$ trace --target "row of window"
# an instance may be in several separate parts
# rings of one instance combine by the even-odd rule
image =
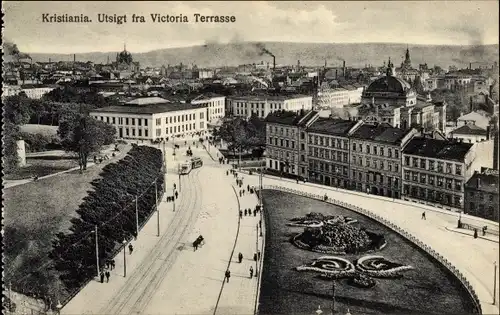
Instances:
[[[404,179],[407,181],[412,181],[416,183],[425,184],[433,186],[441,187],[452,190],[462,191],[463,187],[463,183],[461,180],[457,180],[440,176],[430,175],[424,173],[412,172],[405,170],[404,173]]]
[[[260,116],[259,115],[259,111],[251,111],[241,110],[240,112],[239,108],[237,111],[236,109],[236,115],[247,115],[252,116],[250,115],[254,114],[260,117],[266,117],[265,116],[265,112],[263,111],[260,112]]]
[[[331,173],[341,174],[345,176],[348,176],[348,167],[346,166],[329,163],[324,162],[315,160],[309,160],[309,171],[318,171],[322,172]]]
[[[486,194],[482,192],[477,192],[471,191],[468,193],[469,197],[473,198],[475,197],[477,201],[481,201],[479,200],[483,199],[486,201],[492,202],[494,201],[494,197],[493,194]]]
[[[282,136],[290,137],[294,138],[295,136],[295,129],[291,128],[286,128],[280,127],[278,130],[278,127],[274,126],[275,127],[270,126],[268,129],[268,133],[270,134],[274,134],[273,133],[278,135],[278,134]]]
[[[282,159],[286,158],[288,160],[295,161],[295,155],[290,154],[290,152],[281,150],[276,150],[270,149],[269,152],[270,157],[272,158],[279,159],[277,158]]]
[[[384,170],[392,172],[399,172],[399,164],[397,163],[392,163],[387,161],[381,160],[371,160],[371,158],[367,157],[363,159],[363,157],[355,156],[353,154],[352,163],[354,165],[365,166],[365,167],[377,169]],[[365,161],[363,164],[363,160]]]
[[[165,135],[178,133],[183,132],[192,131],[196,129],[196,125],[197,124],[193,123],[191,124],[187,124],[179,126],[174,126],[165,128]],[[161,128],[157,128],[156,131],[156,135],[157,137],[161,136]],[[200,122],[200,129],[204,129],[204,122]]]
[[[384,156],[391,158],[399,158],[399,153],[398,149],[379,147],[378,147],[374,145],[373,146],[369,145],[370,144],[365,145],[365,150],[363,150],[363,145],[361,144],[353,143],[352,146],[352,151],[357,152],[375,155]]]
[[[341,149],[348,150],[348,140],[342,139],[335,139],[331,137],[316,136],[310,135],[309,136],[309,144],[312,144],[322,146],[329,146],[329,147]]]
[[[281,139],[270,137],[269,138],[268,144],[278,146],[278,142],[280,147],[295,149],[295,141],[286,139]]]
[[[309,156],[327,159],[328,160],[338,161],[341,162],[348,163],[348,153],[339,151],[333,150],[324,149],[315,147],[313,148],[310,147],[308,153]]]
[[[136,135],[136,129],[134,128],[124,128],[125,134],[123,134],[123,129],[120,127],[119,133],[120,137],[126,136],[124,137],[131,137],[129,136],[135,137]],[[143,137],[143,133],[144,133],[144,137],[148,137],[148,129],[143,129],[145,130],[139,129],[137,129],[137,136],[139,137]]]
[[[108,117],[100,116],[95,116],[93,117],[98,120],[105,121],[106,123],[115,124],[118,120],[118,125],[128,125],[135,126],[137,120],[137,126],[148,126],[148,119],[136,118],[130,118],[112,117],[106,116]]]
[[[421,187],[413,186],[406,184],[403,187],[403,194],[419,199],[428,200],[428,201],[440,203],[446,205],[460,207],[462,206],[462,197],[458,195],[455,195]]]
[[[433,160],[428,160],[424,158],[420,158],[412,157],[411,160],[411,166],[415,168],[426,169],[424,170],[435,171],[442,173],[453,174],[458,175],[462,175],[462,165],[458,164],[453,165],[453,163],[436,162]],[[404,165],[410,166],[410,157],[406,156],[404,158]]]
[[[194,114],[189,114],[179,115],[175,116],[165,117],[165,124],[169,124],[183,122],[187,121],[185,122],[191,121],[195,119],[195,114],[193,113]],[[161,125],[161,118],[157,118],[156,120],[156,124],[157,126]],[[204,119],[204,113],[202,112],[200,112],[200,119]]]
[[[390,186],[399,187],[399,178],[395,177],[387,176],[385,176],[381,174],[369,172],[364,172],[353,170],[352,171],[352,179],[366,182],[371,183]]]

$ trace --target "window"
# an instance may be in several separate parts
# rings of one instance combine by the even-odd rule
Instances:
[[[420,174],[420,183],[425,184],[426,182],[426,175],[424,174]]]
[[[138,126],[142,126],[142,119],[138,118],[137,121],[138,119]]]
[[[106,117],[106,122],[109,123],[110,121],[110,117]]]
[[[451,174],[452,172],[452,164],[450,163],[446,163],[446,173]]]
[[[289,140],[286,140],[286,147],[289,148],[290,142],[289,144]]]
[[[443,168],[444,164],[443,162],[438,162],[438,165],[437,170],[440,174],[441,173],[443,172]]]
[[[438,176],[437,179],[437,186],[439,187],[443,187],[443,183],[444,181],[443,177]]]
[[[452,180],[447,178],[446,181],[446,188],[448,189],[452,189]]]
[[[370,146],[368,145],[366,145],[366,153],[370,154]]]
[[[144,119],[144,126],[148,126],[148,119]],[[147,136],[147,130],[146,132],[146,138]]]
[[[415,182],[419,181],[418,180],[418,173],[416,172],[412,172],[412,180]]]
[[[142,129],[139,129],[138,132],[138,136],[141,137],[142,137]]]
[[[399,172],[399,165],[397,164],[395,164],[395,172]]]
[[[125,128],[126,137],[127,136],[129,136],[129,128]]]
[[[132,120],[132,125],[135,126],[135,118],[130,119]]]
[[[132,129],[132,136],[135,136],[135,129]]]
[[[280,139],[280,146],[283,147],[284,145],[284,140],[282,139]]]
[[[416,168],[418,168],[418,158],[413,158],[412,161],[412,166]]]
[[[410,158],[407,156],[405,156],[404,159],[404,165],[409,166],[410,164]]]
[[[410,180],[410,171],[406,171],[405,169],[404,174],[405,181],[406,180]]]
[[[455,180],[455,190],[460,191],[462,190],[462,181],[459,180]]]
[[[384,148],[381,147],[380,150],[380,156],[384,156]]]
[[[399,158],[399,151],[397,149],[393,152],[395,153],[395,158]]]
[[[388,170],[392,172],[392,163],[388,163]]]
[[[430,160],[429,161],[429,169],[430,171],[434,171],[434,161]]]
[[[352,151],[356,151],[356,143],[353,143],[352,149],[354,150]]]
[[[116,124],[116,118],[114,117],[112,117],[112,124]]]
[[[156,130],[156,136],[159,136],[157,137],[161,136],[161,129],[159,128],[157,129]]]
[[[301,132],[301,139],[305,139],[305,133],[303,132]]]
[[[305,144],[303,143],[301,143],[301,150],[305,150]]]
[[[125,121],[125,125],[129,125],[129,118],[126,118]]]
[[[462,175],[462,166],[457,164],[455,166],[455,174],[458,175]]]
[[[428,180],[429,185],[434,185],[435,179],[434,175],[429,175]]]
[[[426,169],[426,161],[425,159],[421,159],[420,162],[420,168],[425,169]]]
[[[373,148],[373,154],[376,155],[377,155],[377,148],[375,145]]]

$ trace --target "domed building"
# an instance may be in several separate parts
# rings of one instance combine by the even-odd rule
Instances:
[[[386,123],[394,127],[406,129],[411,127],[422,128],[425,130],[444,130],[446,123],[446,103],[435,103],[430,99],[420,98],[408,82],[400,78],[395,76],[394,66],[389,58],[389,60],[386,71],[386,75],[375,80],[363,91],[361,104],[357,109],[356,117],[367,122]]]
[[[140,66],[139,62],[134,62],[131,53],[126,50],[126,46],[124,44],[124,50],[116,55],[116,62],[113,63],[114,68],[118,73],[114,74],[121,78],[129,78],[132,74],[140,71]]]

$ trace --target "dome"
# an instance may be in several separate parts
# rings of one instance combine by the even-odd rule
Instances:
[[[133,60],[132,55],[124,49],[123,51],[118,54],[117,58],[117,62],[119,63],[123,63],[130,64]]]
[[[372,82],[367,88],[366,92],[396,92],[398,93],[405,92],[411,89],[410,84],[403,80],[399,78],[392,76],[384,76]]]

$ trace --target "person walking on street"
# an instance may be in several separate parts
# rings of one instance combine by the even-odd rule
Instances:
[[[242,262],[243,256],[241,252],[238,254],[238,260],[240,264]]]
[[[242,193],[240,189],[239,194],[240,199],[242,197]]]
[[[110,260],[108,260],[110,259],[106,260],[106,268],[109,269],[110,267]]]
[[[253,256],[254,261],[257,261],[257,253],[254,253],[254,258]]]
[[[260,261],[261,254],[259,250],[257,253],[257,259]]]
[[[131,244],[130,243],[128,247],[129,249],[129,255],[131,255],[133,251],[133,245]]]
[[[247,191],[250,191],[250,187],[251,186],[247,185]]]
[[[262,220],[259,220],[259,228],[262,229]]]
[[[178,199],[178,192],[176,190],[175,194],[175,198]]]
[[[100,274],[100,280],[102,284],[104,282],[104,278],[105,276],[103,271],[101,269]]]
[[[115,261],[113,258],[111,261],[111,269],[112,271],[115,267]]]
[[[245,209],[244,211],[245,217],[247,214],[247,209]]]
[[[110,274],[109,270],[106,270],[105,274],[107,282],[108,284],[109,282]]]
[[[250,278],[253,278],[253,273],[254,271],[252,265],[250,268]]]
[[[254,212],[254,218],[256,216],[257,212],[254,208],[253,214]]]
[[[226,171],[226,175],[228,176],[229,175],[229,171]]]
[[[225,276],[226,281],[228,284],[231,275],[230,274],[229,268],[227,271],[226,269]]]
[[[239,215],[240,219],[241,219],[243,215],[243,211],[241,210],[239,210]]]
[[[424,211],[422,214],[422,215],[421,219],[426,220],[426,215]]]
[[[300,179],[296,178],[296,183],[299,184],[299,180]]]

